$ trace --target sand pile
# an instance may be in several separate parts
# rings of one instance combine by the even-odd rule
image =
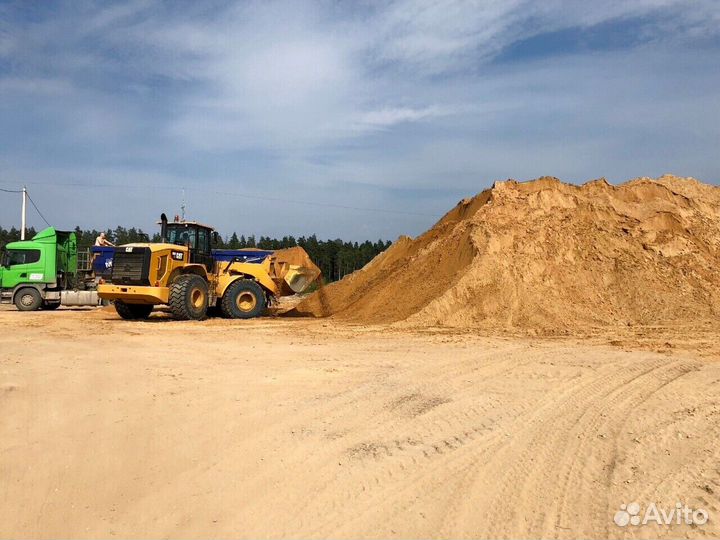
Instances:
[[[720,189],[689,178],[665,176],[658,179],[640,178],[615,187],[600,179],[576,187],[548,176],[526,183],[502,181],[471,199],[463,200],[428,231],[416,239],[403,237],[361,270],[315,293],[296,307],[297,313],[318,316],[332,315],[349,321],[375,323],[406,321],[411,324],[468,327],[474,326],[535,329],[541,331],[565,331],[589,326],[686,324],[716,320],[720,314]]]

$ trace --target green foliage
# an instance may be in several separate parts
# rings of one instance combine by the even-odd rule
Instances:
[[[247,238],[242,236],[238,239],[234,232],[227,244],[230,249],[257,247],[261,249],[274,250],[298,246],[302,247],[321,270],[326,281],[335,281],[361,268],[376,256],[390,246],[392,242],[379,240],[375,243],[368,241],[362,243],[354,242],[345,242],[340,239],[330,240],[318,240],[316,235],[298,237],[288,236],[278,239],[262,236],[256,241],[254,235]],[[239,241],[237,247],[230,246],[234,239]]]
[[[110,241],[117,245],[142,242],[157,241],[161,240],[158,233],[151,237],[141,229],[132,228],[126,229],[118,225],[114,230],[110,229],[105,230],[106,238]],[[94,245],[96,239],[102,231],[94,230],[82,230],[79,226],[73,230],[76,234],[79,248],[86,248]]]
[[[14,227],[11,227],[8,231],[0,226],[0,248],[10,242],[20,241],[20,231]],[[31,227],[26,230],[26,239],[28,240],[32,238],[38,232],[33,228],[35,227]]]
[[[315,235],[304,237],[283,236],[282,240],[263,236],[256,240],[255,236],[237,235],[234,231],[229,238],[221,238],[216,248],[225,249],[257,248],[271,250],[298,246],[302,247],[321,270],[326,281],[335,281],[356,270],[360,269],[377,255],[389,247],[392,242],[380,240],[376,242],[345,242],[340,239],[328,240],[319,240]],[[159,232],[149,236],[141,229],[132,228],[128,229],[120,226],[105,231],[107,238],[116,245],[140,242],[160,242]],[[80,249],[92,246],[101,231],[94,230],[83,230],[76,226],[75,231]],[[13,227],[8,230],[0,227],[0,246],[20,239],[20,231]],[[37,232],[31,227],[26,234],[26,238],[31,239]]]

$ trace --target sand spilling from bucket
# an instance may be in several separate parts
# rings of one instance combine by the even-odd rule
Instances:
[[[427,232],[415,239],[403,237],[359,271],[315,293],[296,307],[297,314],[335,317],[360,323],[386,323],[404,321],[411,324],[463,327],[481,326],[561,331],[591,326],[707,323],[720,315],[720,189],[689,178],[666,176],[657,179],[639,178],[614,187],[601,178],[578,187],[548,176],[526,183],[504,181],[472,198],[463,200]]]

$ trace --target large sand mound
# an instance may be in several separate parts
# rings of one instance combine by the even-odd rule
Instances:
[[[705,322],[719,318],[720,302],[720,189],[689,178],[665,176],[658,179],[640,178],[615,187],[600,179],[576,187],[548,176],[526,183],[502,181],[471,199],[463,200],[428,231],[416,239],[403,237],[361,270],[315,293],[296,307],[297,313],[318,316],[332,315],[351,321],[367,323],[407,322],[412,324],[466,327],[479,326],[564,331],[590,326],[641,325]]]

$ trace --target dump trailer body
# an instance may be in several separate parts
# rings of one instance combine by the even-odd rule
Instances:
[[[247,249],[216,249],[212,250],[212,256],[216,261],[225,262],[229,262],[233,260],[239,260],[245,262],[258,264],[263,262],[268,257],[274,254],[274,251],[270,250],[254,249],[249,248]]]
[[[95,277],[109,279],[111,275],[114,252],[114,247],[95,246],[90,249],[91,257],[90,264],[88,265]]]

